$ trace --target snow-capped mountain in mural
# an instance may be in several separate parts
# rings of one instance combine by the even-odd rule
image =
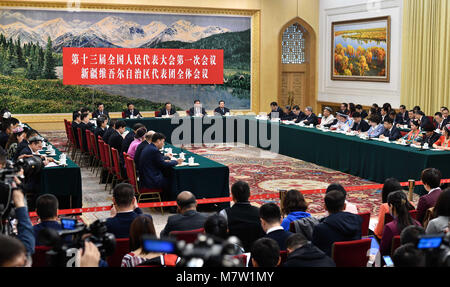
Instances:
[[[0,14],[0,17],[8,17],[9,21],[17,20],[7,25],[0,25],[0,32],[7,37],[12,37],[15,41],[20,37],[22,43],[37,42],[42,46],[46,45],[48,37],[52,39],[55,52],[62,52],[62,47],[122,47],[126,48],[151,47],[161,42],[174,41],[179,41],[191,43],[210,36],[223,33],[230,32],[229,29],[216,26],[207,26],[203,27],[184,20],[179,20],[169,25],[167,25],[159,21],[153,21],[146,25],[141,25],[135,22],[126,20],[118,16],[108,16],[93,24],[85,21],[75,20],[68,22],[61,18],[56,18],[51,20],[38,22],[29,22],[26,17],[17,13]]]

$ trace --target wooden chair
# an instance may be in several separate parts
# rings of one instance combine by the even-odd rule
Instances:
[[[204,232],[204,228],[202,228],[198,229],[185,231],[173,231],[169,233],[169,236],[171,236],[175,237],[177,241],[184,241],[187,243],[194,243],[197,239],[199,234],[205,233]]]
[[[109,267],[120,267],[121,265],[122,260],[125,255],[130,252],[129,238],[117,238],[116,241],[116,245],[114,253],[110,256],[106,258]]]
[[[113,178],[112,187],[113,187],[119,182],[123,182],[124,180],[124,179],[121,174],[121,170],[119,158],[119,154],[117,149],[113,148],[111,148],[111,153],[113,161]]]
[[[98,147],[98,145],[96,141],[95,136],[93,132],[90,132],[90,137],[91,147],[93,150],[94,157],[93,161],[92,170],[94,172],[97,166],[98,168],[100,161],[100,157]]]
[[[86,129],[85,131],[85,135],[84,135],[86,139],[87,145],[88,150],[86,152],[89,156],[88,165],[90,168],[93,164],[94,160],[95,157],[94,152],[92,145],[91,138],[91,131]]]
[[[368,236],[369,229],[370,217],[370,212],[365,212],[367,213],[359,213],[358,215],[362,217],[363,221],[362,220],[361,231],[361,237]]]
[[[122,118],[125,119],[126,118],[125,113],[125,111],[122,111]]]
[[[114,175],[113,167],[111,157],[111,149],[109,145],[103,142],[103,150],[106,164],[106,168],[108,172],[108,174],[105,186],[105,191],[107,188],[109,179],[113,177]]]
[[[368,251],[371,247],[371,238],[365,238],[365,239],[350,241],[341,242],[337,242],[333,243],[332,250],[332,258],[336,264],[337,267],[366,267],[369,259],[368,255]]]
[[[107,164],[104,151],[104,142],[100,136],[98,136],[98,146],[100,158],[100,165],[98,170],[97,171],[97,175],[99,170],[108,170],[107,165]],[[101,184],[101,180],[100,178],[100,182]]]
[[[159,117],[160,113],[160,111],[155,111],[155,117]]]
[[[69,153],[69,152],[72,147],[72,143],[69,132],[68,120],[64,119],[64,124],[66,133],[67,141],[66,146],[67,144],[67,153]]]
[[[35,251],[33,255],[32,256],[32,267],[48,267],[46,253],[48,251],[52,248],[48,246],[35,246]]]
[[[186,115],[189,116],[190,116],[190,111],[188,110],[186,110]]]
[[[83,165],[83,156],[87,156],[89,155],[88,151],[85,150],[83,143],[83,137],[81,128],[77,128],[77,134],[79,142],[80,155],[79,158],[80,167],[84,166]]]
[[[137,199],[138,203],[143,200],[147,201],[148,200],[156,200],[160,202],[162,201],[160,195],[163,189],[155,189],[139,188],[138,179],[137,179],[135,163],[133,159],[124,152],[124,156],[125,164],[126,169],[128,178],[128,183],[133,186],[137,195]],[[164,214],[162,205],[161,208],[161,213]]]

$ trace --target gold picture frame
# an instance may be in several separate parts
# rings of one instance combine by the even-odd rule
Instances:
[[[390,16],[379,17],[335,22],[332,23],[331,32],[331,80],[343,81],[390,82],[390,61],[391,39],[391,21]]]
[[[70,11],[78,10],[80,11],[121,12],[139,12],[177,14],[204,15],[223,16],[244,16],[251,17],[251,49],[250,70],[251,74],[250,95],[250,110],[239,110],[243,112],[252,112],[259,111],[260,83],[260,39],[261,11],[253,9],[231,9],[195,7],[167,6],[144,5],[136,4],[108,4],[79,1],[76,6],[72,5],[73,1],[61,2],[39,1],[4,1],[0,0],[0,9],[34,9],[53,9],[62,10],[66,9]]]

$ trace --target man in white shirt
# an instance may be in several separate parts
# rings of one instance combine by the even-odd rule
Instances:
[[[282,221],[280,208],[276,204],[272,203],[267,203],[260,207],[259,213],[260,215],[261,225],[263,229],[266,234],[264,237],[270,238],[275,240],[278,244],[281,250],[286,250],[286,242],[288,238],[292,233],[288,231],[285,231],[281,224]]]

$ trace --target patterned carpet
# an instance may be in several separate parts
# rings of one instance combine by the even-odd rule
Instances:
[[[220,145],[205,147],[188,147],[189,150],[213,160],[226,165],[230,168],[230,185],[239,180],[247,181],[250,185],[252,195],[259,194],[277,194],[279,189],[289,190],[290,189],[305,190],[326,188],[330,183],[339,183],[344,186],[359,186],[373,184],[377,184],[358,177],[329,169],[310,163],[248,146],[224,144]],[[370,212],[374,217],[378,212],[378,208],[381,203],[381,190],[367,190],[363,191],[354,191],[348,192],[347,200],[357,206],[359,212]],[[324,194],[306,194],[305,198],[309,204],[308,211],[311,213],[319,216],[325,213],[323,201]],[[278,199],[272,200],[257,200],[256,204],[263,204],[267,202],[274,202],[279,203]],[[413,201],[418,201],[417,196]]]
[[[345,186],[361,186],[375,183],[358,177],[329,169],[310,163],[245,145],[227,144],[221,144],[212,146],[196,146],[184,147],[191,151],[228,166],[230,170],[230,185],[239,180],[244,180],[250,184],[252,195],[265,194],[278,194],[278,189],[293,189],[304,190],[325,188],[331,183],[337,182]],[[381,191],[377,190],[349,191],[346,199],[357,206],[359,212],[370,212],[374,218],[378,212],[378,208],[381,203]],[[309,204],[308,211],[313,214],[319,216],[324,214],[323,194],[309,194],[304,196]],[[48,132],[42,134],[60,150],[66,150],[66,140],[64,132]],[[259,205],[269,202],[279,203],[278,199],[272,200],[256,200],[254,204]],[[416,194],[412,202],[417,202],[418,198]]]

